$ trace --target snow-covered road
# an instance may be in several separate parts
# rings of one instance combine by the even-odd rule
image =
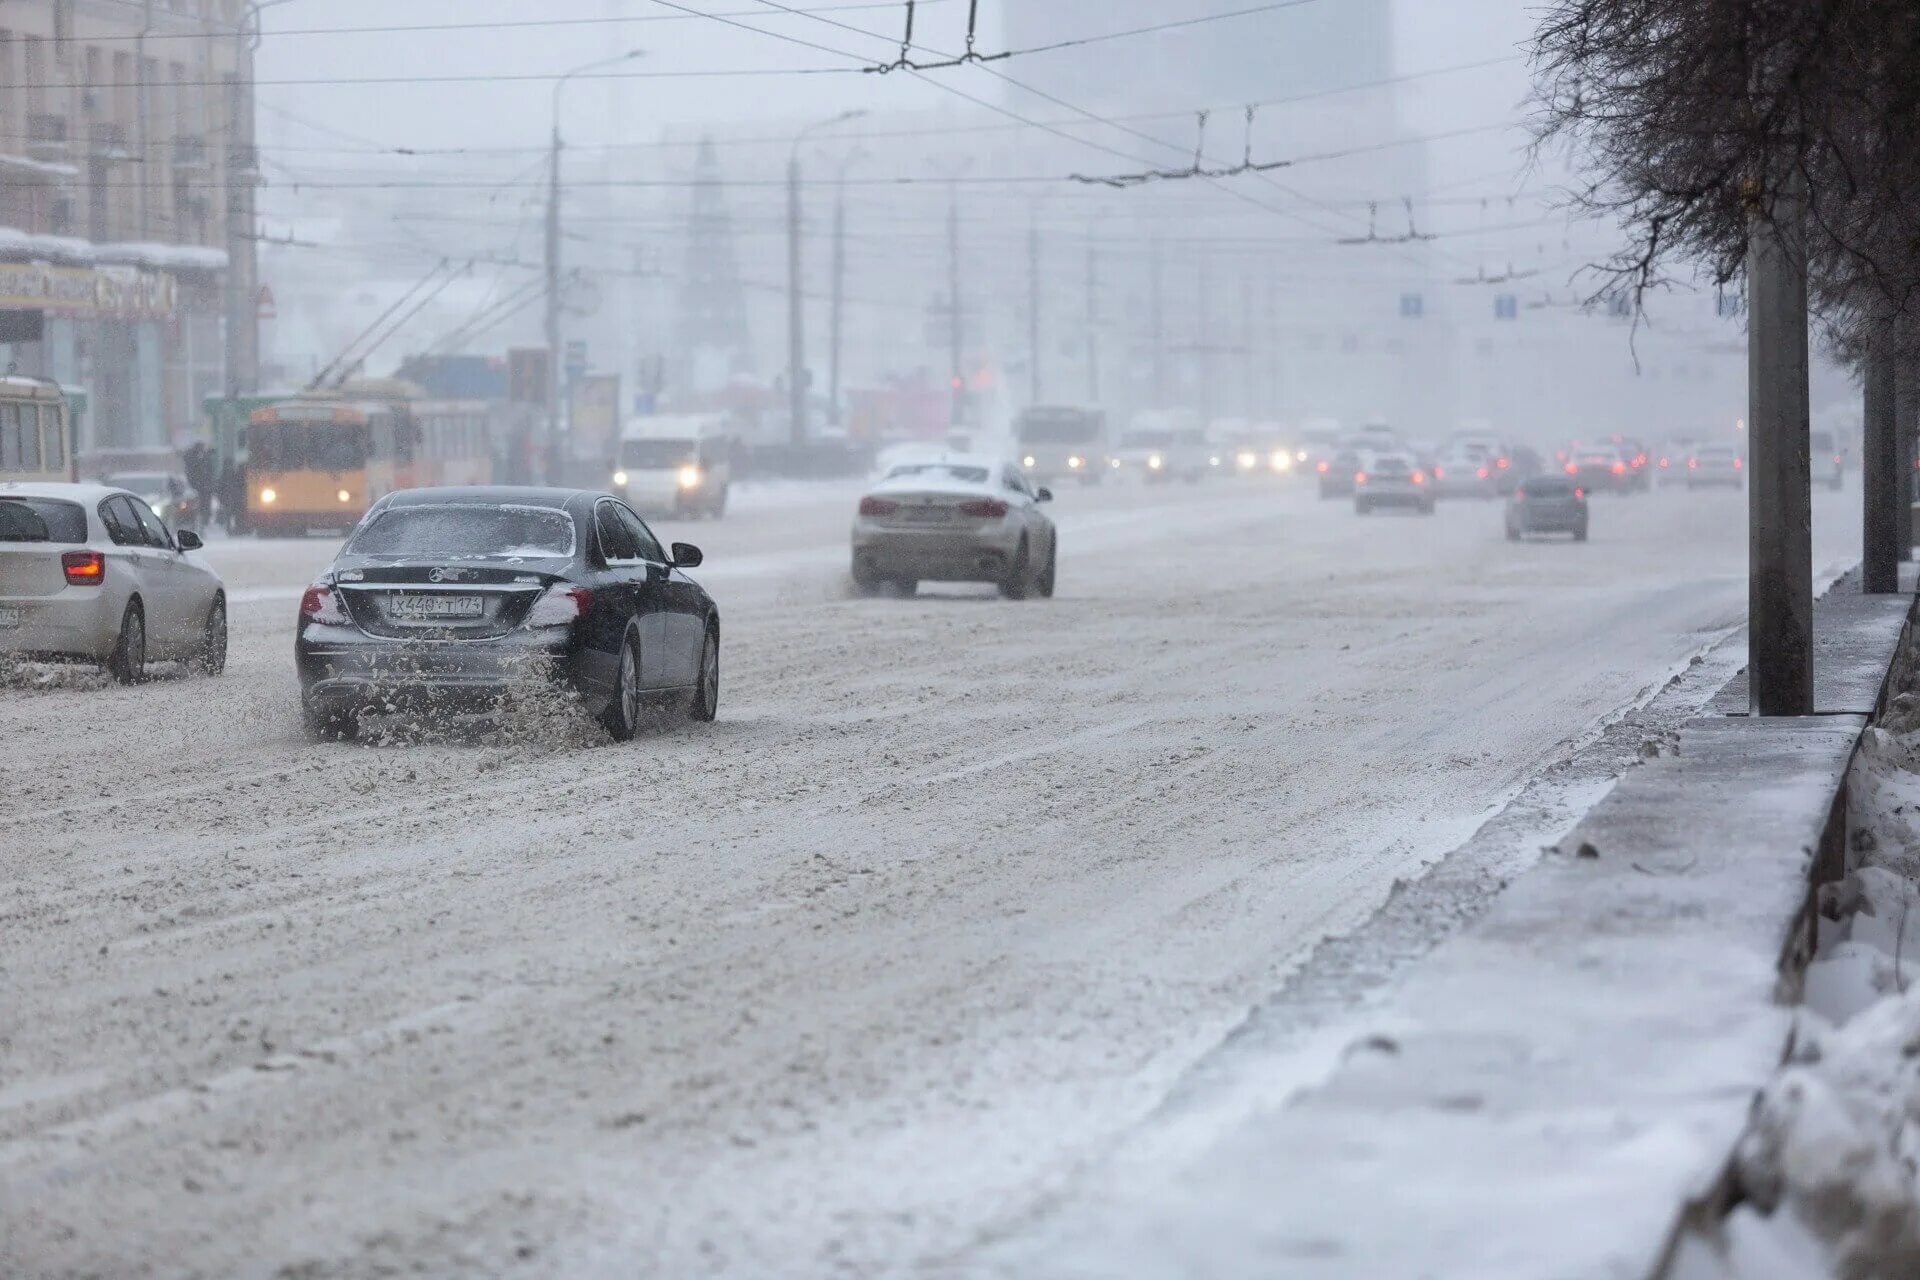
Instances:
[[[293,600],[333,549],[324,542],[215,542],[236,605],[229,673],[112,688],[88,674],[13,681],[0,700],[0,1274],[365,1276],[390,1268],[434,1274],[801,1275],[935,1270],[1037,1199],[1147,1109],[1326,933],[1351,927],[1607,715],[1637,699],[1737,622],[1745,606],[1744,497],[1724,493],[1596,500],[1592,543],[1505,543],[1497,506],[1451,504],[1434,519],[1370,517],[1292,490],[1226,484],[1166,491],[1063,491],[1059,598],[1019,604],[964,590],[911,600],[853,600],[843,580],[851,487],[742,496],[726,523],[661,529],[704,546],[726,629],[722,719],[612,746],[562,732],[314,747],[300,738],[291,660]],[[1858,493],[1816,496],[1816,570],[1850,559],[1858,540]]]

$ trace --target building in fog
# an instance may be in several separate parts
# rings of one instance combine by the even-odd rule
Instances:
[[[79,450],[83,456],[105,450],[161,451],[179,447],[199,426],[202,399],[251,385],[253,362],[253,250],[250,229],[254,172],[245,9],[240,0],[180,0],[143,4],[69,0],[12,0],[0,8],[0,362],[86,391],[89,403]],[[230,346],[223,315],[244,315]]]

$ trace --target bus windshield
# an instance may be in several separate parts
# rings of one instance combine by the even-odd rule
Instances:
[[[1029,412],[1021,414],[1016,423],[1016,435],[1021,442],[1044,444],[1071,444],[1092,442],[1099,438],[1101,425],[1098,415],[1075,411]]]
[[[247,433],[248,465],[253,471],[262,472],[305,470],[345,471],[363,468],[368,460],[368,433],[365,424],[324,422],[320,423],[257,423],[249,427]]]
[[[698,443],[691,439],[654,438],[650,439],[629,439],[622,442],[620,461],[622,466],[635,469],[671,469],[697,462]]]

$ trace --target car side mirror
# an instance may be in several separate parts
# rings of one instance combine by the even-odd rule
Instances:
[[[671,547],[672,563],[675,568],[687,569],[699,567],[703,562],[703,554],[698,547],[688,543],[674,542]]]
[[[181,552],[200,550],[204,544],[200,536],[192,530],[182,529],[174,533],[176,545]]]
[[[1042,503],[1052,502],[1053,498],[1052,490],[1046,487],[1041,487],[1037,490],[1036,497],[1036,501]]]

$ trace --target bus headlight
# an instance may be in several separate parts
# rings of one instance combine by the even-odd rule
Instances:
[[[1161,456],[1157,454],[1153,454],[1148,458],[1147,463],[1149,469],[1158,470],[1162,468],[1163,460]]]
[[[1244,471],[1251,470],[1256,466],[1257,460],[1256,455],[1250,451],[1243,451],[1236,455],[1236,464],[1239,469]]]
[[[1080,469],[1084,464],[1084,459],[1077,455],[1073,455],[1068,458],[1067,462],[1070,469]]]
[[[263,505],[272,505],[277,499],[277,493],[272,487],[264,488],[260,491],[260,499]]]
[[[340,503],[345,504],[351,502],[351,494],[349,490],[343,488],[337,491],[337,499]]]
[[[677,481],[680,488],[685,489],[696,489],[702,484],[703,476],[699,467],[694,465],[687,465],[680,468],[677,474]]]
[[[628,473],[623,470],[618,470],[613,473],[612,478],[613,484],[617,487],[625,488],[629,482]]]
[[[1277,472],[1286,472],[1291,470],[1293,463],[1293,457],[1284,450],[1275,450],[1272,455],[1270,461],[1273,470]]]
[[[1035,456],[1028,455],[1022,458],[1022,465],[1027,468],[1033,468],[1036,464]]]

